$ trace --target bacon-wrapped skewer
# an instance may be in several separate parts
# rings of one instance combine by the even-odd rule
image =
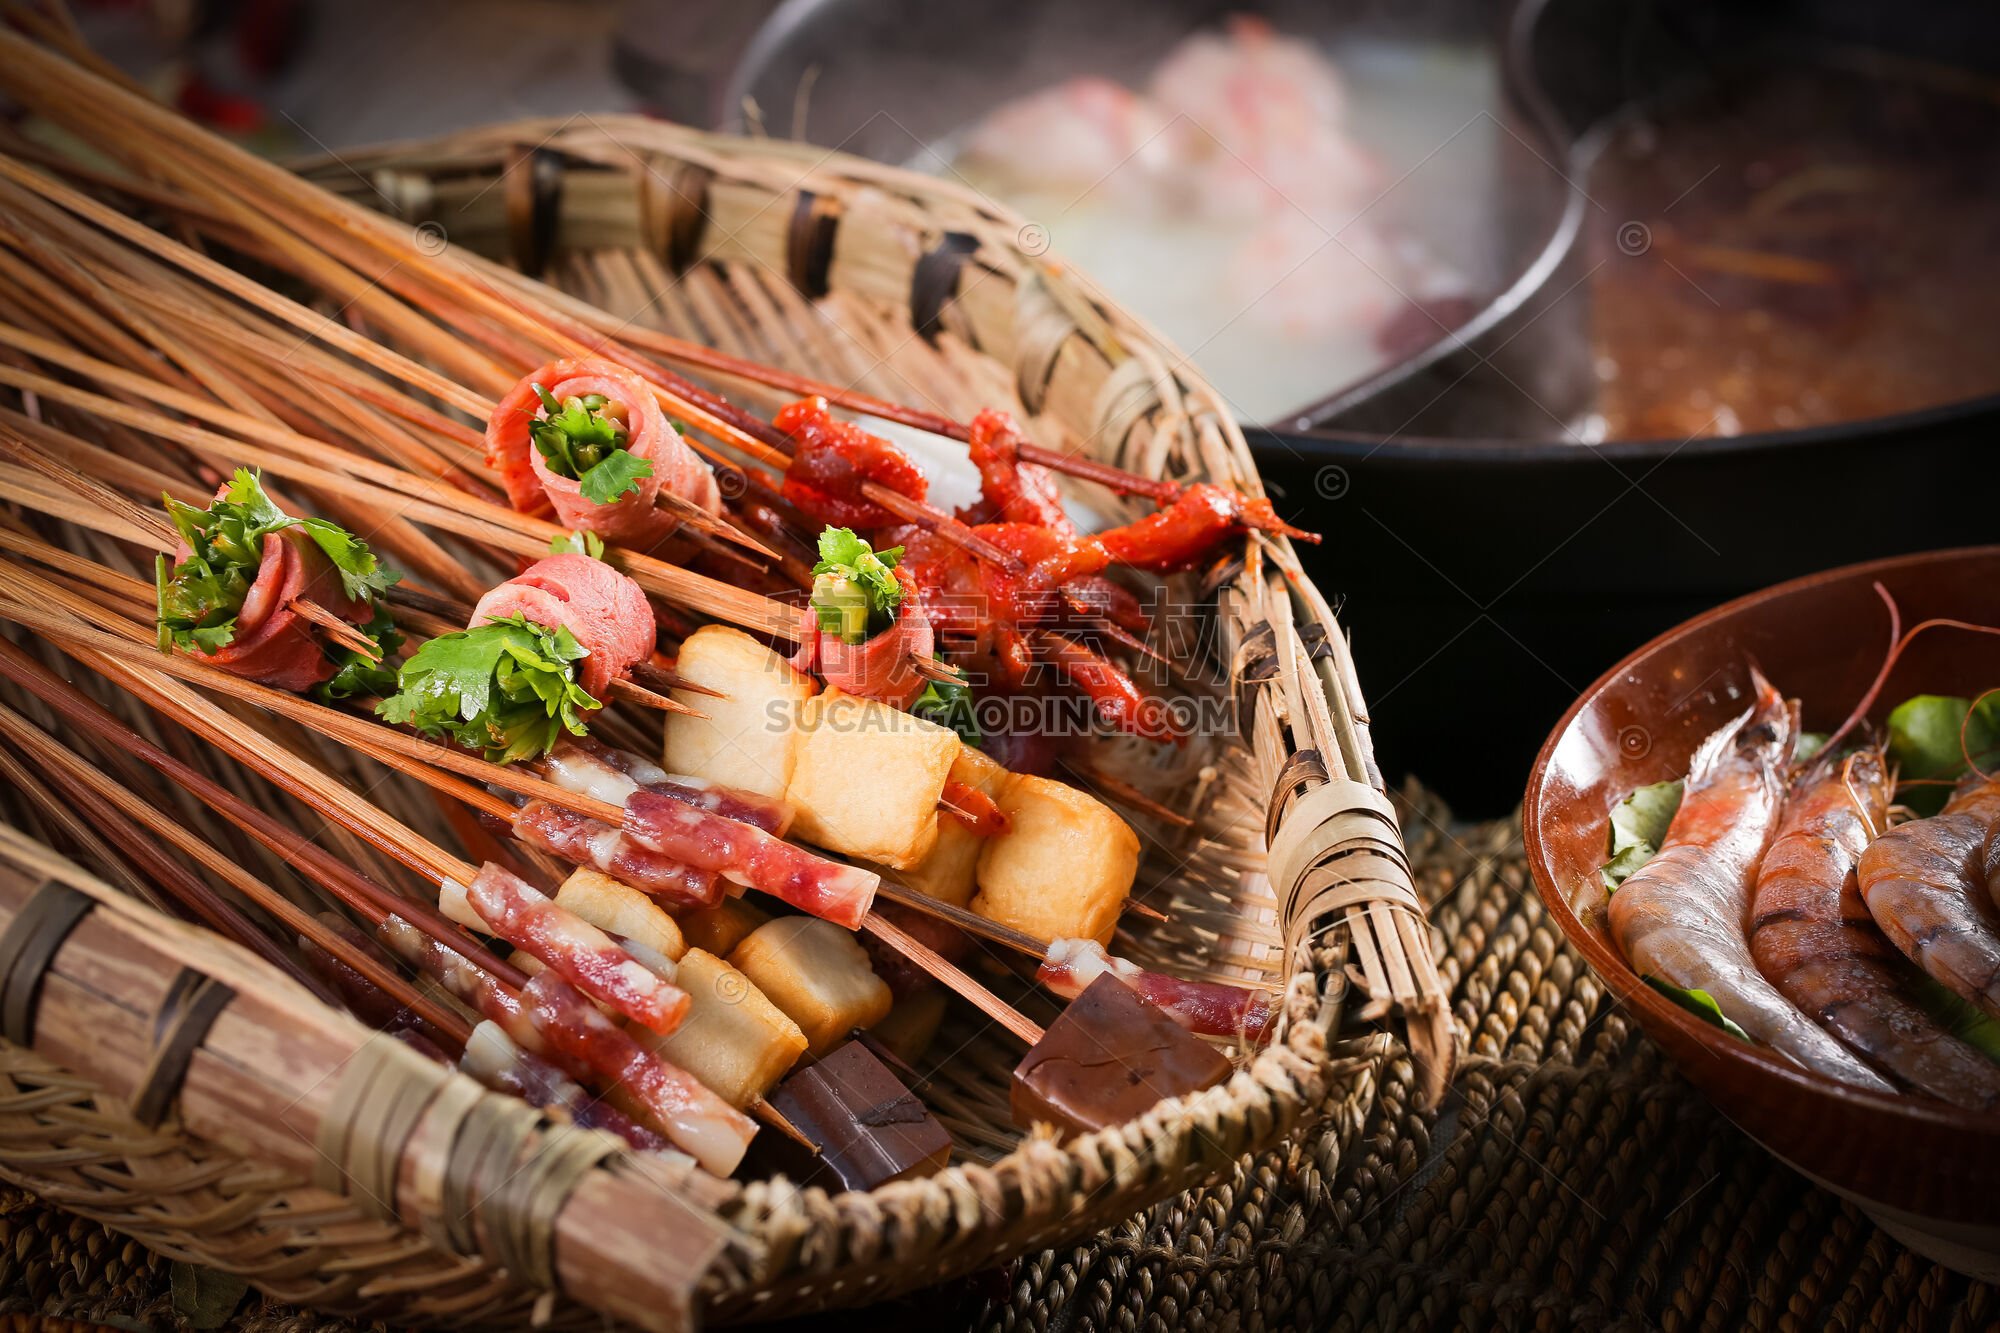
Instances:
[[[642,1047],[551,969],[540,972],[522,987],[518,997],[468,960],[416,928],[391,917],[396,926],[383,932],[390,947],[485,1015],[525,1051],[546,1056],[572,1075],[585,1074],[615,1086],[667,1132],[669,1140],[710,1170],[725,1176],[736,1168],[757,1126],[689,1075]]]
[[[712,871],[698,870],[653,850],[620,828],[543,800],[532,800],[522,805],[512,822],[513,833],[524,842],[574,864],[590,867],[647,893],[674,910],[692,910],[714,906],[723,896],[722,880]]]
[[[166,497],[166,510],[181,540],[173,556],[160,555],[156,567],[157,622],[161,651],[186,651],[237,675],[295,693],[322,687],[334,694],[373,692],[392,675],[378,667],[384,652],[398,641],[375,599],[399,578],[380,566],[366,544],[327,520],[289,516],[268,498],[255,474],[239,468],[204,510]],[[329,619],[358,627],[346,639],[373,645],[372,656],[353,648],[329,649],[313,636],[317,622]]]
[[[531,1105],[561,1113],[578,1127],[602,1129],[615,1134],[638,1150],[658,1152],[671,1149],[669,1140],[598,1098],[554,1064],[521,1048],[495,1023],[487,1019],[475,1026],[456,1067],[490,1089],[515,1095]]]
[[[511,825],[522,840],[573,863],[590,867],[641,890],[676,910],[712,907],[723,897],[723,876],[662,853],[624,829],[542,799],[524,803]],[[792,820],[790,803],[742,791],[703,779],[671,774],[640,757],[590,739],[565,739],[556,745],[540,766],[545,777],[566,791],[612,805],[623,805],[639,790],[782,837]]]
[[[1136,963],[1111,955],[1096,941],[1069,939],[1052,941],[1036,975],[1040,983],[1065,1000],[1075,1000],[1098,976],[1113,975],[1186,1029],[1204,1035],[1241,1038],[1253,1045],[1262,1043],[1279,1011],[1271,998],[1243,988],[1218,983],[1184,980],[1140,968]]]
[[[543,1043],[514,996],[491,975],[393,913],[378,926],[377,936],[400,958],[441,983],[449,993],[483,1014],[490,1008],[528,1038],[532,1051],[513,1039],[498,1018],[484,1016],[465,1038],[457,1067],[487,1087],[517,1096],[534,1106],[554,1112],[580,1127],[606,1129],[641,1151],[659,1151],[669,1149],[668,1139],[589,1093],[576,1078],[542,1055]],[[358,1017],[383,1030],[409,1031],[391,996],[374,988],[350,969],[338,979],[339,988]],[[367,937],[344,918],[324,913],[320,919],[352,942],[365,943]],[[387,1022],[381,1013],[384,1005],[392,1007]]]
[[[757,1129],[754,1121],[726,1103],[696,1079],[646,1049],[549,970],[536,974],[522,990],[522,999],[531,1022],[551,1045],[585,1064],[599,1078],[625,1090],[668,1128],[671,1140],[709,1170],[724,1176],[735,1170]]]
[[[489,758],[502,763],[545,753],[562,734],[584,735],[583,714],[600,706],[613,680],[621,679],[652,651],[656,627],[646,595],[632,580],[601,561],[583,554],[565,553],[546,557],[480,598],[466,630],[433,638],[402,664],[398,692],[377,705],[379,716],[483,750]]]
[[[734,820],[641,787],[628,798],[624,811],[625,831],[662,854],[700,869],[713,870],[732,882],[763,891],[806,912],[851,929],[859,929],[871,908],[881,878],[873,871],[828,860],[785,841],[753,825]]]
[[[580,990],[643,1026],[667,1035],[674,1031],[685,1018],[691,1002],[688,994],[632,957],[630,953],[602,931],[579,918],[508,871],[487,862],[468,885],[444,884],[440,905],[448,916],[496,935],[537,958]]]
[[[532,371],[501,399],[490,418],[485,437],[487,463],[499,473],[513,506],[536,516],[552,512],[562,525],[642,549],[671,533],[678,520],[658,506],[663,493],[707,514],[721,513],[721,498],[713,472],[684,441],[643,379],[612,362],[593,358],[553,361]]]
[[[647,759],[590,738],[561,740],[544,759],[541,770],[549,780],[573,793],[620,805],[641,787],[658,794],[758,828],[782,838],[791,824],[793,808],[783,799],[759,795],[702,778],[670,773]]]

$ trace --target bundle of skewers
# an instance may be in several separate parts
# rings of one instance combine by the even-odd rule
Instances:
[[[1018,1054],[1004,1089],[1016,1133],[1089,1134],[1224,1082],[1315,1003],[1280,993],[1290,956],[1204,958],[1185,946],[1219,934],[1194,908],[1165,913],[1134,891],[1150,853],[1173,866],[1201,854],[1187,800],[1242,754],[1243,738],[1205,723],[1232,682],[1205,678],[1158,607],[1262,571],[1294,529],[1260,496],[1202,481],[1166,482],[1037,444],[1015,414],[990,408],[962,423],[621,323],[479,258],[437,246],[186,127],[114,78],[0,33],[0,69],[14,98],[94,151],[78,159],[15,141],[0,156],[0,615],[0,741],[13,807],[147,900],[245,944],[327,1000],[548,1115],[729,1177],[781,1172],[860,1190],[1012,1147],[982,1112],[993,1100],[933,1048],[1000,1031]],[[1436,975],[1393,929],[1361,952],[1362,984],[1435,1001]],[[932,473],[883,423],[956,448],[979,496],[951,509],[932,501]],[[720,377],[777,406],[759,415],[710,387]],[[1092,530],[1076,522],[1078,487],[1116,517]],[[1422,1028],[1439,1079],[1438,1008]]]

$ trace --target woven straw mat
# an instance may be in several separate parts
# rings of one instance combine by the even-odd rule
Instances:
[[[1531,887],[1512,820],[1447,833],[1443,809],[1414,792],[1403,810],[1422,889],[1448,945],[1442,964],[1471,1055],[1440,1114],[1412,1112],[1408,1066],[1392,1060],[1366,1126],[1329,1124],[1242,1167],[1233,1179],[1160,1206],[1085,1245],[1028,1256],[1008,1268],[864,1313],[823,1318],[814,1327],[1047,1329],[1334,1329],[1559,1328],[1976,1330],[2000,1327],[2000,1292],[1914,1257],[1851,1207],[1780,1166],[1721,1119],[1668,1066],[1546,921]],[[0,1190],[0,1315],[43,1315],[128,1329],[189,1327],[175,1307],[173,1265],[135,1243],[13,1191]],[[265,1303],[251,1293],[224,1326],[263,1333],[357,1327]],[[0,1318],[0,1333],[36,1320]]]

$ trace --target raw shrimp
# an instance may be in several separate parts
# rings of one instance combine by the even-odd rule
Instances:
[[[1899,976],[1900,958],[1867,913],[1858,886],[1854,865],[1886,819],[1891,786],[1882,750],[1868,746],[1835,763],[1816,764],[1793,790],[1777,835],[1758,870],[1749,945],[1759,969],[1788,999],[1880,1069],[1937,1098],[1977,1111],[2000,1108],[2000,1067],[1946,1030],[1908,996]]]
[[[1984,881],[1990,877],[1994,831],[2000,824],[2000,780],[1995,778],[1957,794],[1936,817],[1906,823],[1881,836],[1863,854],[1858,865],[1859,889],[1875,921],[1902,952],[1933,978],[1993,1016],[2000,1017],[2000,916]]]
[[[1619,948],[1638,973],[1681,988],[1707,990],[1725,1014],[1750,1035],[1811,1069],[1859,1086],[1891,1091],[1891,1086],[1810,1021],[1758,972],[1744,934],[1756,868],[1774,836],[1797,732],[1796,713],[1762,675],[1752,669],[1755,701],[1750,709],[1706,739],[1694,754],[1682,801],[1657,855],[1616,889],[1609,904],[1610,929]]]

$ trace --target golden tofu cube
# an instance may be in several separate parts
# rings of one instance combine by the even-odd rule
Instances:
[[[897,999],[888,1016],[869,1030],[869,1035],[907,1065],[916,1065],[935,1037],[947,1008],[949,993],[941,987],[928,987]]]
[[[1101,801],[1067,784],[1036,776],[1011,774],[995,800],[1011,822],[1007,833],[985,841],[976,870],[978,890],[970,905],[974,912],[1042,939],[1085,938],[1108,943],[1136,873],[1140,848],[1136,833]]]
[[[687,1018],[675,1032],[666,1036],[630,1030],[663,1057],[693,1075],[717,1095],[739,1109],[764,1096],[807,1050],[807,1040],[800,1027],[782,1012],[746,976],[723,959],[702,949],[691,948],[678,960],[677,983],[689,993],[692,1001]]]
[[[746,936],[772,918],[768,914],[739,898],[725,898],[714,906],[684,913],[677,920],[684,940],[689,948],[698,948],[721,957],[727,957]]]
[[[707,715],[704,719],[672,712],[666,716],[663,766],[670,772],[696,776],[763,796],[783,797],[793,772],[799,710],[816,692],[816,683],[758,641],[736,629],[709,624],[683,641],[675,670],[688,681],[726,693],[726,700],[677,689],[673,697]]]
[[[791,784],[786,793],[797,811],[792,832],[801,839],[844,854],[905,870],[920,864],[938,840],[937,801],[962,742],[949,729],[877,701],[861,699],[832,689],[804,703]]]
[[[555,896],[556,904],[605,932],[634,940],[671,960],[680,958],[687,948],[680,926],[653,899],[636,888],[591,869],[577,869],[562,885]]]
[[[976,888],[975,869],[986,841],[949,814],[941,813],[937,822],[938,834],[935,845],[924,859],[901,876],[903,882],[930,897],[960,907],[967,906]],[[997,801],[1000,789],[1009,775],[1008,770],[979,750],[962,744],[946,779],[974,788]]]
[[[804,1032],[813,1056],[823,1055],[856,1028],[871,1028],[889,1013],[893,1001],[889,987],[873,971],[866,953],[852,933],[832,923],[803,915],[773,919],[750,934],[731,954],[729,961]]]

